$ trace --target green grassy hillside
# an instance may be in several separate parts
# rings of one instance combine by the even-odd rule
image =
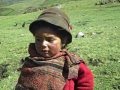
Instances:
[[[1,10],[0,15],[0,16],[3,15],[1,16],[6,15],[13,15],[20,14],[24,14],[32,12],[35,12],[43,9],[46,8],[53,6],[55,6],[66,2],[73,1],[71,0],[12,0],[14,1],[10,0],[7,0],[0,2],[4,4],[0,4],[2,5],[0,8],[0,12]],[[3,8],[4,10],[5,11],[2,10]],[[11,10],[13,11],[10,11]]]
[[[120,90],[120,49],[120,24],[120,11],[120,4],[118,3],[111,3],[103,5],[94,5],[100,0],[70,0],[63,3],[64,0],[51,0],[41,0],[40,2],[42,6],[43,7],[47,7],[53,5],[57,3],[61,3],[62,9],[62,10],[66,12],[70,18],[72,26],[73,26],[73,30],[71,31],[73,36],[73,41],[67,48],[71,51],[76,53],[84,59],[93,72],[95,77],[95,90]],[[17,81],[18,75],[19,77],[19,72],[17,72],[17,67],[18,69],[21,65],[20,60],[26,56],[28,55],[27,50],[29,43],[30,42],[34,42],[34,38],[33,37],[28,30],[29,23],[35,19],[37,18],[41,11],[31,13],[6,16],[0,16],[0,52],[1,50],[0,57],[0,90],[13,90]],[[23,3],[18,3],[11,5],[5,7],[8,8],[6,7],[13,9],[18,8],[22,5],[21,10],[32,5],[35,0],[31,0],[28,4],[24,4],[25,6],[24,5],[23,7]],[[76,34],[80,31],[84,33],[85,33],[85,37],[81,38],[75,38]],[[25,27],[21,27],[24,22],[26,23]],[[40,5],[36,2],[38,6]],[[43,2],[41,1],[44,1],[44,5]]]
[[[46,0],[15,0],[17,1],[13,3],[11,2],[12,3],[7,5],[5,4],[0,8],[2,8],[7,9],[5,10],[6,12],[5,14],[3,10],[2,12],[1,10],[0,15],[12,15],[25,13],[29,12],[38,11],[40,6],[41,6],[41,4]],[[14,11],[8,12],[10,11],[7,12],[8,9],[12,9]],[[8,2],[4,2],[6,3]]]

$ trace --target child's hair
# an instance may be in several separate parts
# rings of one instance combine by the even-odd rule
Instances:
[[[44,21],[42,21],[38,22],[40,21],[36,22],[29,28],[31,29],[29,29],[32,34],[35,35],[36,31],[40,29],[41,28],[48,27],[52,29],[60,38],[62,42],[63,46],[64,44],[63,48],[65,48],[67,45],[68,38],[67,34],[63,28],[62,30],[62,28],[49,23]]]
[[[69,19],[66,14],[59,9],[57,8],[51,8],[44,10],[38,17],[38,19],[32,22],[29,27],[30,32],[34,35],[35,31],[42,27],[49,27],[53,29],[57,34],[58,32],[58,36],[59,34],[62,41],[62,44],[65,44],[65,46],[70,43],[72,42],[72,36],[70,32],[70,28]]]

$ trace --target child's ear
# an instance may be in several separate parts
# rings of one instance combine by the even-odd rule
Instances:
[[[67,42],[67,38],[63,38],[62,43],[62,48],[65,48]]]

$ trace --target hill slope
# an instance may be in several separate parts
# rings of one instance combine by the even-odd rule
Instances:
[[[81,58],[85,59],[85,61],[89,66],[93,72],[95,77],[95,90],[120,90],[120,54],[120,38],[120,11],[120,4],[116,3],[112,4],[100,5],[95,5],[96,1],[97,0],[74,0],[67,2],[63,3],[64,0],[51,0],[51,4],[50,2],[49,4],[50,0],[47,0],[46,3],[41,7],[44,7],[54,5],[59,1],[61,2],[62,10],[66,12],[69,16],[73,27],[72,33],[73,37],[73,43],[70,44],[67,48],[71,51],[77,53]],[[28,55],[27,50],[29,43],[30,42],[34,42],[34,38],[33,37],[28,30],[29,23],[33,21],[40,14],[40,10],[36,12],[16,15],[6,16],[0,16],[0,52],[1,50],[0,57],[0,72],[4,70],[4,73],[0,74],[0,90],[13,90],[14,87],[17,81],[18,75],[19,77],[19,72],[17,72],[17,67],[18,69],[21,65],[21,61],[20,63],[21,58],[22,58]],[[76,34],[80,31],[84,33],[85,33],[85,37],[79,38],[75,38]],[[18,3],[5,7],[14,8],[12,9],[18,8],[20,3]],[[22,27],[22,25],[25,21],[25,27]],[[1,66],[4,66],[4,69],[1,68]],[[29,5],[33,5],[30,2]],[[34,1],[36,0],[32,0],[30,1]]]
[[[0,15],[5,16],[3,15],[8,15],[23,14],[33,12],[39,11],[39,10],[53,6],[55,6],[66,2],[73,1],[71,0],[5,0],[0,3],[3,3],[1,7],[0,8],[0,12],[1,10]]]

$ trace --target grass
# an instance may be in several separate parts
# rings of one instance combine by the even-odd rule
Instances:
[[[8,8],[0,8],[1,13],[0,11],[0,16],[8,15],[14,13],[14,9]]]
[[[120,54],[120,38],[120,24],[120,12],[119,14],[120,8],[120,4],[114,3],[116,4],[110,4],[101,6],[97,6],[95,5],[96,1],[94,0],[88,1],[90,0],[81,0],[77,1],[72,1],[66,2],[62,4],[62,9],[69,15],[73,28],[72,32],[73,38],[73,43],[72,43],[68,46],[69,50],[70,51],[74,52],[81,56],[81,58],[85,59],[86,62],[89,66],[93,72],[95,76],[95,90],[120,90],[120,84],[119,86],[120,80]],[[17,72],[17,67],[18,69],[21,65],[20,60],[26,56],[28,55],[27,50],[29,43],[30,42],[34,42],[34,40],[33,36],[29,33],[28,28],[30,22],[34,20],[39,14],[41,12],[37,11],[39,12],[35,12],[26,14],[15,15],[9,16],[0,16],[0,52],[1,50],[0,57],[0,64],[9,64],[7,68],[9,70],[5,73],[8,74],[8,77],[0,79],[0,90],[12,90],[14,87],[17,81],[18,75],[19,77],[19,72]],[[84,33],[85,33],[85,37],[81,38],[75,38],[76,34],[80,31]],[[23,28],[22,27],[23,22],[29,23]],[[96,33],[95,35],[91,33]],[[17,23],[17,26],[14,25]],[[17,8],[17,4],[16,2],[16,6]]]
[[[14,12],[11,12],[10,14],[9,11],[7,14],[3,12],[4,11],[1,11],[2,15],[8,15],[8,14],[9,13],[9,15],[15,15],[18,14],[16,15],[20,14],[27,13],[25,12],[29,9],[27,8],[32,8],[39,9],[39,8],[41,5],[45,0],[24,0],[20,1],[15,1],[18,3],[14,3],[6,6],[2,6],[2,8],[12,9]],[[32,10],[31,12],[33,12]],[[28,2],[29,2],[29,3],[28,4]],[[7,11],[6,10],[6,12],[7,12]],[[0,13],[0,15],[1,15],[1,14]]]

